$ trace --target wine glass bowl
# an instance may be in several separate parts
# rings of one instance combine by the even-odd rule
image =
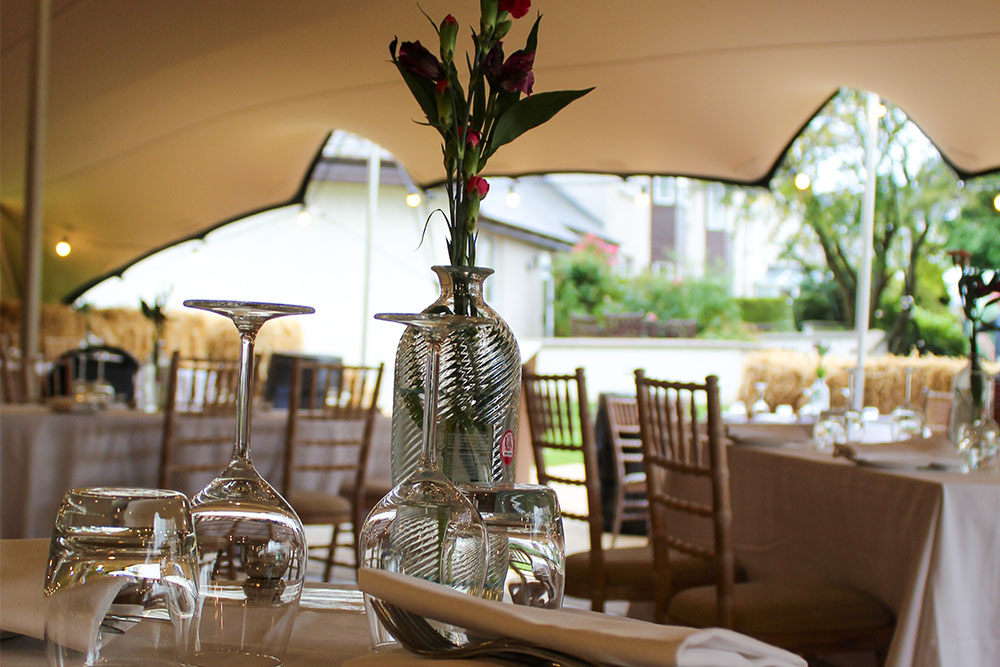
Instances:
[[[265,322],[277,317],[315,312],[312,307],[254,302],[188,300],[183,305],[230,317],[240,336],[240,358],[235,437],[232,460],[223,472],[192,498],[191,513],[198,542],[199,616],[190,654],[189,664],[203,666],[235,664],[266,667],[280,665],[288,642],[305,577],[307,557],[304,527],[292,507],[253,467],[250,450],[251,399],[253,395],[253,349],[257,333]]]

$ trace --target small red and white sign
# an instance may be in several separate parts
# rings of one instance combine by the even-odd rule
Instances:
[[[515,441],[513,433],[511,429],[508,429],[501,438],[500,449],[501,458],[504,464],[508,466],[512,464],[514,457],[515,445]]]

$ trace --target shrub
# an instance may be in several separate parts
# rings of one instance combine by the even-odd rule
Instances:
[[[736,299],[744,322],[763,325],[767,328],[781,330],[790,330],[793,326],[792,310],[785,297],[756,297],[754,298],[742,298]]]

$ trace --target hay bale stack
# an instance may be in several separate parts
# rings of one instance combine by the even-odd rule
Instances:
[[[152,353],[154,326],[138,309],[90,309],[85,315],[66,305],[56,304],[42,304],[40,323],[40,348],[47,357],[54,358],[67,349],[77,347],[88,329],[108,345],[122,348],[141,361],[149,359]],[[179,349],[182,356],[238,358],[240,346],[235,326],[226,318],[211,313],[182,309],[168,311],[164,334],[164,348],[168,354]],[[303,344],[302,330],[294,318],[282,318],[265,325],[257,339],[256,351],[266,359],[275,351],[301,352]],[[19,348],[20,320],[20,303],[3,301],[0,305],[0,330],[9,344]]]
[[[904,402],[905,392],[906,368],[912,368],[911,401],[919,406],[924,390],[950,391],[954,374],[969,362],[966,358],[942,357],[930,355],[919,357],[880,355],[868,359],[865,365],[865,406],[876,406],[881,413],[888,413]],[[780,404],[790,404],[796,411],[808,402],[804,391],[815,381],[819,358],[817,354],[786,350],[764,350],[749,355],[745,363],[742,383],[738,396],[747,406],[758,398],[753,385],[757,382],[768,382],[765,399],[773,411]],[[826,381],[831,393],[831,406],[836,408],[845,405],[844,391],[849,385],[849,376],[857,361],[853,358],[827,354],[823,359],[823,365],[827,370]],[[997,372],[997,365],[986,364],[989,371]]]

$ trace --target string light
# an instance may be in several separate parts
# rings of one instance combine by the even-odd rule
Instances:
[[[419,206],[421,202],[421,196],[419,192],[414,191],[408,193],[405,198],[406,204],[411,208],[415,208]]]
[[[794,184],[796,188],[803,191],[809,188],[811,184],[811,179],[806,173],[800,173],[795,176],[794,180]]]
[[[994,208],[998,211],[1000,211],[1000,194],[998,194],[994,197],[993,202],[993,204]]]
[[[307,208],[303,207],[298,214],[296,219],[297,225],[301,228],[305,228],[309,226],[312,222],[312,215]]]
[[[510,208],[517,208],[521,202],[521,198],[518,192],[512,186],[510,190],[505,197],[505,201],[506,205]]]
[[[65,257],[70,254],[72,249],[70,244],[66,238],[61,239],[55,246],[55,253],[60,257]]]
[[[645,187],[642,187],[635,197],[635,201],[636,205],[642,207],[649,206],[651,202],[651,198],[648,192]]]

